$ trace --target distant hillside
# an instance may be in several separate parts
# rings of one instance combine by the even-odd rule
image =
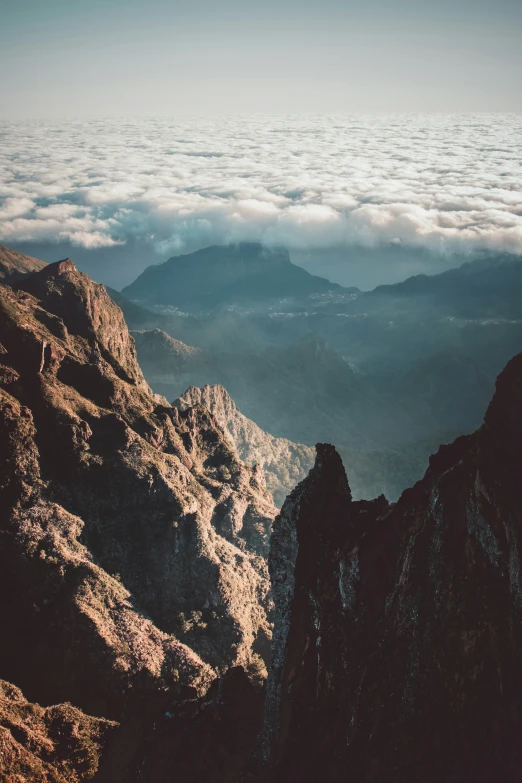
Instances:
[[[361,302],[367,307],[372,300],[376,307],[382,298],[415,300],[420,304],[428,304],[452,315],[470,318],[520,318],[522,314],[522,259],[518,256],[504,254],[466,263],[459,267],[436,275],[420,275],[409,278],[401,283],[379,287],[361,297]]]
[[[384,442],[395,443],[404,429],[398,411],[391,417],[385,407],[382,395],[376,393],[364,380],[357,376],[348,364],[320,338],[309,334],[287,349],[270,348],[259,354],[239,354],[198,350],[172,339],[160,330],[131,332],[135,339],[140,365],[154,390],[172,400],[180,396],[190,386],[219,385],[224,386],[243,413],[273,435],[312,445],[320,439],[330,439],[338,443],[341,437],[358,449],[361,445],[373,447]]]
[[[320,441],[333,441],[341,450],[356,497],[385,493],[394,499],[412,479],[423,475],[432,443],[419,444],[427,435],[412,431],[410,415],[385,388],[379,389],[356,374],[346,362],[322,340],[313,335],[306,336],[288,348],[269,348],[257,354],[220,353],[196,349],[171,338],[160,330],[133,331],[140,365],[153,390],[171,400],[184,396],[188,387],[224,387],[241,412],[265,434],[309,447]],[[219,402],[208,400],[209,407],[226,407],[222,398]],[[238,449],[244,460],[255,459]]]
[[[142,304],[173,306],[183,311],[196,312],[201,311],[208,312],[229,307],[253,307],[260,304],[285,299],[300,301],[316,295],[324,295],[330,292],[340,292],[347,290],[323,278],[312,275],[302,268],[291,263],[287,249],[268,249],[257,243],[241,243],[236,245],[209,247],[187,255],[174,257],[162,264],[150,266],[130,285],[122,290],[125,296]]]
[[[44,261],[31,257],[2,245],[0,245],[0,280],[8,283],[20,279],[26,275],[43,269],[46,265]]]
[[[164,318],[159,314],[157,314],[133,302],[114,289],[106,287],[107,292],[111,298],[120,308],[124,314],[125,320],[129,327],[134,329],[145,328],[152,328],[160,323]]]

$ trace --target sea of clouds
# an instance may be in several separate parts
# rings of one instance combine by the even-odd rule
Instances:
[[[83,248],[107,248],[134,240],[147,243],[162,257],[212,244],[253,240],[297,250],[360,246],[368,248],[401,244],[434,252],[467,254],[485,250],[522,253],[522,115],[469,115],[303,116],[239,116],[213,119],[201,118],[43,122],[0,122],[0,242],[8,245],[23,242],[67,242]]]

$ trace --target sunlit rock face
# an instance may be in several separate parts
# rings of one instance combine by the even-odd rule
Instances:
[[[0,245],[0,279],[4,282],[12,282],[20,279],[29,274],[40,270],[45,267],[45,262],[40,260],[16,251],[3,245]]]
[[[425,477],[390,507],[384,499],[353,502],[340,459],[331,447],[319,446],[315,468],[288,498],[275,524],[269,561],[275,604],[273,664],[268,681],[264,728],[256,754],[260,779],[284,780],[441,781],[516,779],[522,760],[519,741],[522,720],[521,639],[522,592],[521,587],[522,517],[519,480],[522,473],[522,358],[520,354],[503,370],[482,427],[475,434],[458,439],[432,457]]]
[[[268,579],[265,557],[275,508],[260,474],[241,463],[212,414],[200,405],[181,412],[150,391],[137,362],[135,347],[121,313],[104,289],[76,270],[70,258],[23,278],[16,287],[0,286],[1,503],[0,612],[4,640],[0,654],[1,674],[22,688],[29,699],[46,704],[67,700],[95,714],[118,717],[130,690],[159,690],[189,685],[203,691],[216,672],[266,654],[270,637]]]
[[[7,682],[0,680],[0,777],[7,783],[23,781],[29,783],[75,783],[92,779],[98,770],[101,756],[105,745],[112,737],[117,726],[115,722],[88,716],[68,703],[43,708],[38,705],[29,703],[18,688]]]
[[[264,431],[251,420],[244,416],[223,386],[217,384],[213,386],[207,385],[201,388],[192,386],[179,398],[174,402],[175,406],[181,409],[200,403],[210,410],[224,430],[241,459],[247,464],[256,465],[263,470],[268,488],[272,495],[277,506],[281,506],[287,496],[299,481],[303,479],[313,465],[315,453],[313,447],[294,443],[284,438],[277,438]]]

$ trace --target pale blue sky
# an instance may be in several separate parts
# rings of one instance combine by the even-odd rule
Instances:
[[[74,116],[151,116],[253,112],[522,111],[522,3],[518,0],[441,0],[432,3],[425,0],[324,0],[319,3],[294,0],[241,0],[147,0],[0,0],[0,117],[5,119]]]

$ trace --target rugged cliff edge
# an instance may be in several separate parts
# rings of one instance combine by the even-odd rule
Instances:
[[[35,258],[28,256],[3,245],[0,245],[0,281],[11,283],[22,278],[27,275],[40,270],[46,266],[45,262]]]
[[[224,430],[241,459],[248,465],[257,465],[264,470],[268,490],[272,493],[275,502],[279,507],[298,482],[302,480],[314,463],[314,448],[301,444],[297,444],[285,438],[277,438],[267,433],[245,416],[241,412],[224,387],[219,385],[207,385],[201,388],[192,386],[172,404],[182,410],[199,403],[210,410]]]
[[[3,641],[0,651],[0,673],[22,689],[29,700],[47,704],[69,701],[93,714],[117,718],[130,692],[161,690],[189,685],[204,690],[215,672],[239,664],[249,667],[253,656],[266,654],[270,635],[268,585],[265,557],[275,510],[260,472],[242,465],[213,416],[200,405],[181,412],[150,391],[137,363],[135,348],[120,311],[103,288],[76,270],[69,258],[24,278],[13,287],[0,285],[0,463],[0,619]]]
[[[519,776],[522,760],[519,738],[522,727],[522,507],[520,503],[520,479],[522,475],[522,353],[509,363],[497,381],[496,391],[480,430],[438,450],[424,478],[390,507],[384,499],[352,502],[341,461],[332,447],[319,446],[315,468],[287,500],[273,530],[270,562],[275,608],[273,662],[268,682],[264,726],[252,771],[262,780],[391,781],[399,783],[514,780]]]

